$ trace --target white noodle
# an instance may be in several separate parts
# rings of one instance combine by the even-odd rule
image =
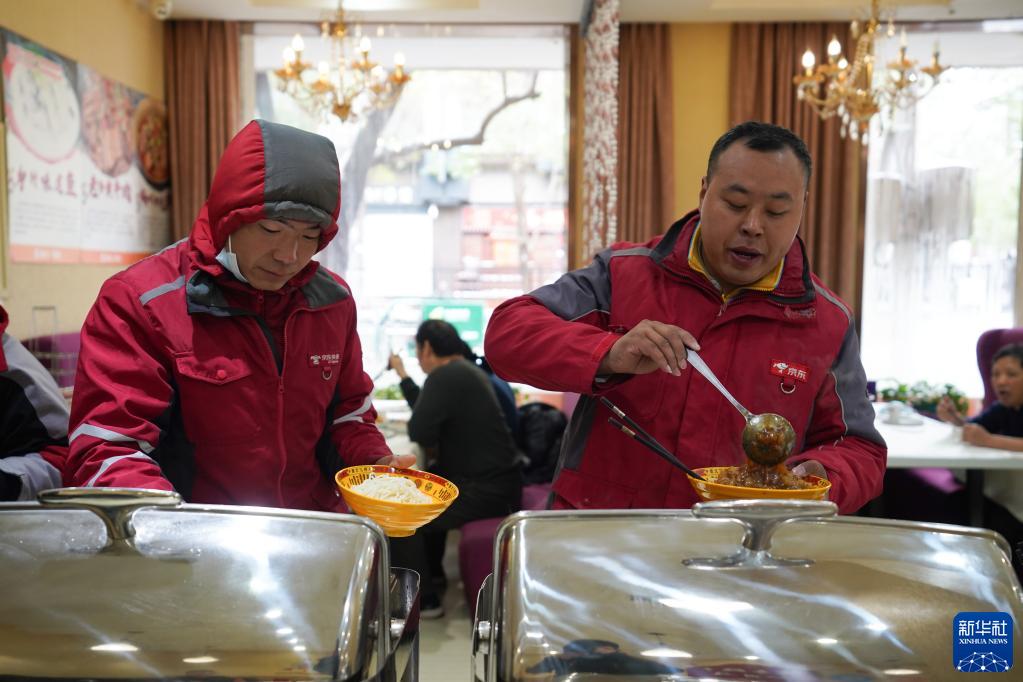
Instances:
[[[405,478],[397,476],[378,476],[369,478],[365,481],[352,487],[353,491],[366,496],[382,500],[417,504],[430,503],[434,501],[431,497],[419,491],[413,482]]]

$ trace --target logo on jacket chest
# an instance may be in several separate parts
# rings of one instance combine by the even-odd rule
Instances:
[[[790,394],[794,392],[796,388],[796,382],[805,383],[809,381],[810,369],[808,366],[792,362],[772,359],[770,363],[770,374],[780,377],[779,389],[786,394]]]
[[[310,367],[325,367],[336,366],[340,364],[340,353],[322,353],[320,354],[311,354],[308,358],[308,363]]]
[[[771,360],[770,369],[771,374],[781,377],[791,379],[805,383],[808,381],[810,370],[807,366],[795,363],[778,360]]]
[[[320,369],[323,380],[330,380],[340,364],[340,353],[334,353],[316,353],[308,355],[308,364],[310,368],[316,368]]]

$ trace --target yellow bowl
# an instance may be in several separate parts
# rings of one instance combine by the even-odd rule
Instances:
[[[410,469],[401,469],[385,465],[364,465],[345,468],[335,475],[336,484],[345,502],[354,513],[368,517],[380,525],[389,537],[404,537],[413,535],[417,529],[435,518],[447,508],[458,497],[458,489],[453,483],[431,473]],[[368,497],[352,490],[353,486],[359,485],[369,478],[378,476],[394,476],[407,479],[414,483],[419,491],[434,499],[428,503],[405,503]]]
[[[811,488],[790,490],[783,489],[760,488],[726,485],[715,481],[728,470],[735,467],[707,467],[694,470],[706,479],[701,481],[688,475],[689,482],[703,501],[729,499],[798,499],[823,500],[831,486],[830,482],[816,476],[811,476],[807,478],[816,485]]]

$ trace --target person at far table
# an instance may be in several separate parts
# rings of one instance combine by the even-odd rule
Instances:
[[[392,355],[391,366],[403,377],[402,389],[413,409],[408,425],[409,438],[423,448],[427,455],[427,470],[454,482],[460,494],[442,514],[408,538],[391,538],[392,564],[414,569],[421,575],[421,614],[425,619],[443,616],[441,599],[447,584],[442,566],[447,532],[475,520],[507,515],[520,509],[523,478],[516,460],[516,451],[494,388],[484,371],[466,357],[467,347],[451,324],[440,320],[427,320],[419,326],[415,339],[417,360],[427,376],[421,391],[415,391],[400,359]]]
[[[346,282],[311,258],[335,237],[340,203],[339,164],[334,144],[325,137],[276,123],[253,120],[232,139],[220,160],[208,199],[195,220],[189,237],[107,279],[83,326],[72,413],[67,478],[72,485],[176,490],[188,502],[248,505],[327,511],[344,511],[333,477],[344,466],[375,463],[408,466],[415,462],[414,455],[393,456],[375,424],[371,379],[364,373],[354,298]]]
[[[962,436],[963,441],[974,445],[1023,452],[1023,344],[1008,344],[994,354],[990,380],[998,400],[979,415],[968,420],[959,412],[948,396],[942,397],[937,408],[937,416],[943,421],[963,427]]]
[[[963,441],[976,446],[1001,449],[1023,453],[1023,343],[1005,345],[994,354],[991,372],[991,384],[997,397],[996,401],[978,416],[968,419],[957,410],[950,398],[944,396],[937,406],[937,415],[942,421],[961,426]],[[984,525],[1004,536],[1012,548],[1013,564],[1019,577],[1023,580],[1023,473],[1009,470],[992,470],[985,473]],[[961,491],[955,495],[956,504],[966,504]]]
[[[514,391],[507,382],[495,374],[485,359],[476,355],[464,340],[459,339],[459,351],[466,360],[480,368],[491,383],[512,437],[516,437],[518,426],[518,412],[516,404]],[[399,388],[409,407],[413,409],[421,390],[418,384],[408,375],[400,355],[392,352],[388,360],[388,369],[394,370],[400,379]],[[454,329],[449,323],[443,323],[450,326]]]
[[[739,465],[747,461],[740,442],[744,419],[705,378],[687,369],[687,349],[697,350],[734,396],[753,413],[775,412],[789,420],[796,431],[796,446],[788,464],[797,474],[818,474],[832,481],[831,498],[846,515],[880,494],[888,449],[874,426],[874,409],[868,399],[853,317],[848,307],[813,274],[804,244],[797,235],[809,190],[812,160],[803,141],[789,130],[765,123],[747,121],[724,134],[712,147],[699,195],[699,207],[645,244],[617,243],[597,254],[592,263],[526,295],[506,301],[494,311],[486,331],[485,350],[492,367],[503,378],[544,389],[582,394],[567,430],[553,487],[553,508],[687,508],[698,500],[685,475],[607,423],[612,414],[598,399],[605,396],[690,467]]]
[[[53,377],[31,353],[13,336],[5,332],[9,322],[8,313],[0,306],[0,501],[17,501],[34,500],[37,493],[42,490],[61,487],[61,470],[67,454],[68,408]]]

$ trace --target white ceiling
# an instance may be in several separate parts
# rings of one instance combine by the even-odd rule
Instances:
[[[577,23],[580,19],[587,0],[346,0],[344,6],[354,19],[371,23]],[[619,0],[622,22],[696,22],[848,20],[867,16],[869,0]],[[336,0],[153,0],[137,0],[140,4],[171,3],[171,19],[203,18],[260,21],[320,21],[336,4]],[[905,21],[975,20],[1023,17],[1023,1],[1014,0],[882,0],[882,8],[896,8],[895,19]]]

